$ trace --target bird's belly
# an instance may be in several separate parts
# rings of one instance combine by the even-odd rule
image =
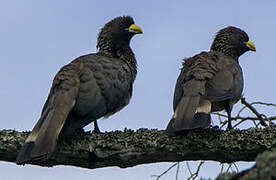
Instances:
[[[105,90],[106,91],[100,90],[97,86],[93,88],[91,85],[90,90],[94,88],[94,90],[85,92],[86,91],[80,91],[79,96],[76,102],[76,104],[74,108],[74,112],[81,116],[86,116],[93,119],[97,119],[103,116],[108,116],[117,112],[120,110],[129,103],[130,97],[130,93],[128,92],[128,88],[121,88],[119,89],[111,87],[110,88]]]
[[[115,100],[116,99],[113,104],[109,106],[108,112],[106,113],[104,117],[106,118],[115,113],[119,111],[128,104],[131,98],[131,93],[129,92],[122,94],[119,96],[115,96]]]

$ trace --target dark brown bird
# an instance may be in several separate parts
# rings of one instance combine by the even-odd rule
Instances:
[[[254,44],[249,39],[248,35],[241,29],[234,27],[227,27],[218,32],[211,46],[211,50],[208,52],[203,52],[190,58],[184,59],[183,65],[175,87],[173,107],[174,109],[174,114],[167,127],[167,132],[170,134],[174,134],[180,131],[208,127],[211,119],[210,112],[226,110],[228,117],[228,129],[232,128],[231,123],[231,111],[233,106],[241,97],[243,89],[243,77],[242,70],[239,64],[239,57],[249,50],[256,51]]]
[[[98,36],[98,40],[97,44],[98,52],[97,53],[85,55],[78,58],[61,68],[55,77],[48,97],[42,110],[41,116],[23,145],[16,160],[17,164],[23,164],[36,161],[41,161],[49,159],[55,150],[58,138],[68,138],[77,130],[82,128],[90,123],[94,121],[95,125],[95,130],[99,131],[96,120],[102,117],[107,117],[119,111],[128,104],[132,95],[132,91],[133,85],[137,72],[135,55],[130,47],[130,40],[136,34],[142,33],[142,29],[134,24],[134,20],[129,16],[115,18],[106,24],[101,30]]]

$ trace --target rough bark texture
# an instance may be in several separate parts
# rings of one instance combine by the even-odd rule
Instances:
[[[86,132],[80,133],[68,142],[59,142],[55,155],[47,162],[41,163],[32,163],[42,166],[69,165],[92,169],[96,168],[112,166],[117,166],[124,168],[146,163],[167,162],[190,160],[212,160],[221,162],[254,161],[257,155],[265,151],[276,147],[276,127],[268,127],[263,129],[252,128],[247,130],[239,130],[223,131],[217,128],[213,128],[204,130],[194,130],[182,136],[172,137],[167,136],[165,132],[157,130],[140,129],[136,131],[131,130],[117,131],[100,134],[93,134]],[[17,154],[29,132],[19,132],[12,130],[2,130],[0,133],[0,160],[5,161],[14,162],[16,158]]]
[[[274,149],[270,151],[266,151],[257,156],[256,161],[256,163],[251,169],[245,170],[239,173],[228,173],[220,174],[217,178],[216,180],[275,180],[276,178],[276,149]]]

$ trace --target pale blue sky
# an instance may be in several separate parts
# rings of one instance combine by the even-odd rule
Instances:
[[[136,24],[143,28],[144,34],[135,36],[132,40],[131,45],[138,62],[138,75],[134,85],[133,97],[129,105],[121,111],[108,119],[99,122],[100,129],[104,131],[121,130],[125,128],[135,129],[142,128],[153,128],[164,129],[172,114],[172,99],[175,82],[181,66],[181,59],[194,55],[199,52],[208,50],[216,32],[221,28],[231,25],[244,29],[255,44],[257,49],[256,53],[248,52],[239,59],[244,72],[245,80],[244,96],[250,101],[257,101],[276,102],[274,77],[276,64],[275,56],[276,28],[276,1],[272,0],[262,1],[242,0],[224,1],[219,0],[207,1],[196,0],[192,1],[108,1],[104,0],[98,1],[85,0],[81,1],[64,0],[56,1],[43,1],[29,0],[25,1],[13,0],[0,0],[0,80],[1,84],[0,93],[0,110],[1,118],[0,129],[31,130],[38,118],[42,107],[47,96],[54,75],[61,67],[79,56],[96,51],[96,38],[100,28],[107,22],[117,16],[124,15],[131,15],[135,20]],[[0,179],[24,179],[32,180],[61,179],[95,179],[99,180],[110,179],[132,179],[136,180],[147,179],[152,180],[151,175],[161,173],[172,163],[162,163],[137,166],[132,168],[122,169],[114,167],[91,170],[79,168],[58,166],[53,168],[41,168],[37,166],[17,166],[11,163],[0,162]],[[208,163],[203,166],[200,176],[209,177],[215,177],[218,173],[219,163]],[[180,177],[187,177],[187,170],[183,163]],[[175,171],[174,170],[162,179],[173,179]],[[241,170],[253,164],[242,163]],[[267,114],[276,114],[275,110],[268,110]],[[92,129],[93,125],[89,125],[87,129]]]

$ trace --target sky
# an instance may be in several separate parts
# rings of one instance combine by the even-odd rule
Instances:
[[[224,1],[217,0],[209,1],[184,1],[180,0],[172,1],[155,0],[149,1],[109,1],[105,0],[97,1],[85,0],[79,1],[65,0],[53,1],[55,0],[42,1],[30,0],[26,1],[14,0],[0,0],[0,80],[1,84],[0,93],[0,129],[31,130],[38,119],[43,105],[47,96],[54,76],[61,67],[78,57],[85,54],[96,52],[96,39],[100,29],[105,23],[118,16],[131,15],[135,21],[143,30],[145,34],[134,36],[131,42],[131,46],[136,56],[138,64],[138,73],[134,86],[133,98],[128,106],[108,119],[98,121],[101,131],[123,130],[124,128],[135,129],[144,128],[165,129],[172,115],[172,100],[175,84],[183,58],[208,50],[217,31],[227,26],[236,26],[246,31],[256,46],[257,52],[248,52],[239,58],[243,70],[245,82],[244,95],[249,102],[259,101],[276,103],[275,90],[276,86],[274,82],[276,62],[274,55],[276,38],[275,34],[276,30],[276,1],[272,0],[262,1],[242,0]],[[151,175],[161,174],[173,163],[157,163],[137,166],[124,169],[116,167],[101,168],[92,170],[67,166],[58,166],[51,168],[44,168],[32,165],[18,166],[12,163],[0,162],[0,169],[1,179],[11,179],[33,180],[60,179],[92,179],[103,180],[111,178],[115,179],[152,180]],[[199,176],[215,178],[220,170],[219,163],[208,162],[203,165]],[[179,178],[186,179],[189,175],[185,163],[181,163]],[[276,115],[275,109],[259,108],[268,115]],[[238,164],[241,170],[252,166],[252,163],[242,162]],[[172,179],[175,175],[175,168],[161,179]],[[199,162],[191,162],[193,170]],[[248,122],[241,128],[247,128],[251,126]],[[238,110],[240,105],[234,106],[234,113]],[[88,125],[87,130],[93,129],[93,125]],[[213,122],[218,125],[218,120]]]

